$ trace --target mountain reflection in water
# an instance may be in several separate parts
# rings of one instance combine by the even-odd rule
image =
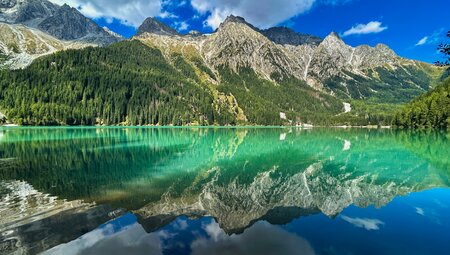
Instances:
[[[341,254],[323,240],[311,243],[304,238],[318,231],[313,229],[300,235],[292,228],[295,222],[313,222],[319,218],[324,229],[343,229],[334,225],[352,226],[363,231],[376,232],[389,227],[386,222],[375,217],[347,215],[346,210],[363,210],[360,212],[382,213],[386,206],[397,197],[434,188],[448,188],[450,180],[449,136],[439,133],[417,133],[356,129],[345,130],[319,129],[308,130],[281,128],[24,128],[0,130],[0,212],[1,250],[7,253],[38,253],[49,249],[49,254],[124,254],[160,254],[164,253],[221,254],[227,249],[230,254],[299,254]],[[426,214],[421,207],[412,207],[415,216]],[[401,211],[393,210],[392,217],[400,217]],[[168,247],[167,243],[179,245],[177,249]],[[443,229],[448,231],[448,225],[443,224]]]

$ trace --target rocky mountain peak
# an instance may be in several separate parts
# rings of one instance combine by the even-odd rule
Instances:
[[[351,47],[346,44],[345,43],[336,32],[332,32],[320,43],[319,47],[320,46],[327,49],[329,51],[341,51],[342,53],[342,50],[347,51],[351,48]]]
[[[322,39],[318,37],[310,35],[298,33],[291,29],[286,27],[275,27],[263,30],[262,29],[261,33],[274,42],[278,44],[299,46],[297,45],[310,44],[317,45],[321,43]]]
[[[0,21],[11,23],[29,23],[33,24],[52,15],[60,7],[46,0],[2,0],[0,3]]]
[[[65,3],[60,7],[63,9],[69,10],[73,7],[71,7],[66,3]]]
[[[231,24],[239,24],[244,25],[251,28],[252,29],[259,32],[259,29],[255,27],[251,24],[246,21],[243,17],[238,16],[230,15],[221,23],[218,29],[219,30],[224,29],[222,28],[226,27]]]
[[[343,42],[341,38],[337,33],[333,31],[329,35],[325,37],[324,41],[333,42]]]
[[[117,38],[116,38],[97,25],[95,22],[81,14],[77,9],[65,4],[63,6],[59,7],[55,13],[41,22],[38,26],[39,29],[62,40],[74,40],[83,39],[83,40],[101,45],[105,45],[117,41]]]
[[[0,3],[0,8],[10,8],[14,7],[17,3],[17,1],[15,0],[1,0]]]
[[[139,27],[136,35],[138,36],[143,34],[144,33],[151,33],[161,35],[167,35],[171,36],[176,35],[180,35],[177,31],[164,23],[154,18],[150,17],[149,16]]]
[[[229,15],[225,20],[223,23],[233,22],[240,23],[248,24],[244,18],[239,16]]]
[[[388,46],[384,44],[380,43],[376,45],[375,48],[376,49],[380,52],[381,52],[387,55],[396,56],[396,53]]]

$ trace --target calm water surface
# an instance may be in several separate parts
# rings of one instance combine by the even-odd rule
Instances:
[[[238,128],[2,128],[0,132],[0,254],[265,254],[330,254],[346,255],[395,254],[450,254],[450,135],[443,133],[416,133],[387,130],[342,129]]]

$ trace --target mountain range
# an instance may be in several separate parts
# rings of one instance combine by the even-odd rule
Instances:
[[[88,63],[94,65],[103,64],[101,78],[122,71],[130,73],[129,81],[141,75],[140,79],[153,80],[157,67],[152,59],[143,59],[139,56],[129,59],[130,63],[109,63],[110,59],[126,53],[117,50],[146,51],[161,59],[166,67],[158,71],[162,75],[177,74],[178,78],[170,84],[160,84],[156,81],[142,90],[155,90],[161,92],[162,87],[179,83],[192,85],[192,89],[202,91],[201,107],[195,99],[189,100],[190,94],[171,95],[166,99],[153,95],[151,100],[140,99],[141,108],[150,108],[147,112],[130,108],[129,101],[137,91],[127,86],[125,95],[118,101],[124,101],[117,113],[105,113],[105,107],[101,107],[81,118],[72,112],[60,113],[71,117],[64,120],[63,116],[56,117],[48,107],[50,102],[73,108],[80,100],[69,105],[48,98],[30,103],[47,109],[39,111],[52,120],[39,122],[36,113],[17,112],[18,102],[3,104],[0,109],[11,119],[22,124],[38,125],[57,124],[149,124],[154,125],[183,124],[291,124],[306,122],[325,124],[331,118],[336,125],[353,118],[358,124],[377,124],[389,121],[389,117],[374,115],[381,109],[378,105],[398,105],[409,101],[432,88],[445,69],[422,62],[402,58],[386,45],[380,43],[374,47],[363,45],[356,47],[349,46],[334,31],[324,38],[298,33],[286,27],[275,27],[263,30],[248,23],[242,17],[230,16],[211,34],[202,34],[196,30],[184,35],[155,18],[149,18],[144,21],[133,38],[126,40],[82,15],[78,10],[67,5],[59,6],[47,1],[27,0],[1,1],[0,8],[0,65],[7,69],[46,69],[51,67],[42,63],[53,62],[67,64],[62,58],[88,56],[73,64],[77,72],[89,73],[87,61],[91,55],[112,54],[107,56],[103,63]],[[163,100],[167,108],[178,108],[179,114],[155,118],[157,105],[161,105]],[[31,74],[40,82],[52,79],[52,72],[40,73],[36,70]],[[22,74],[26,70],[17,70],[1,76],[6,80]],[[38,59],[35,67],[30,65],[36,58],[56,52],[62,53]],[[54,87],[47,84],[42,84],[52,96]],[[82,81],[76,77],[76,81],[87,87],[93,81]],[[85,95],[80,98],[95,100],[99,95]],[[87,51],[82,49],[90,46],[101,46]],[[219,121],[210,116],[223,116]],[[142,112],[139,117],[134,116],[136,111]],[[360,107],[360,102],[364,102],[364,107]],[[68,49],[75,49],[65,54]]]
[[[345,98],[358,99],[373,98],[386,100],[386,95],[391,101],[402,100],[409,100],[422,91],[429,90],[436,69],[428,64],[399,57],[388,46],[381,44],[372,47],[365,45],[354,47],[345,44],[338,34],[333,32],[323,39],[314,36],[297,33],[287,27],[276,27],[265,30],[259,30],[240,17],[230,16],[220,25],[217,31],[210,35],[180,36],[176,31],[153,19],[154,26],[146,26],[150,23],[149,19],[138,29],[138,33],[135,38],[161,50],[166,55],[181,54],[185,58],[195,56],[204,60],[209,68],[217,72],[223,65],[239,74],[239,69],[248,67],[261,77],[269,81],[278,82],[283,79],[294,78],[305,82],[312,88]]]
[[[99,27],[95,22],[81,14],[78,10],[67,5],[59,6],[48,1],[44,0],[6,0],[0,2],[0,34],[2,35],[0,41],[0,53],[3,59],[1,66],[12,68],[22,68],[28,65],[37,57],[58,51],[71,48],[82,48],[88,46],[105,46],[122,39],[108,30]]]

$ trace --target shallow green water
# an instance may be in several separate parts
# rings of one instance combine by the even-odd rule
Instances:
[[[49,249],[59,244],[69,242],[113,219],[113,224],[127,219],[149,233],[156,233],[182,219],[193,232],[203,230],[202,224],[212,218],[224,235],[241,236],[262,224],[289,226],[297,219],[313,219],[321,215],[335,223],[337,219],[354,225],[371,226],[359,218],[342,215],[349,208],[380,208],[380,212],[394,200],[412,193],[422,194],[426,190],[445,187],[439,195],[447,198],[450,181],[450,144],[448,135],[441,133],[415,133],[386,130],[345,129],[237,128],[7,128],[0,130],[0,229],[2,233],[2,246],[9,251],[20,249],[33,253]],[[164,254],[195,253],[187,236],[179,242],[191,248],[182,250],[161,249]],[[326,244],[319,238],[309,247],[318,254],[333,254],[322,249]],[[354,254],[363,254],[346,246],[339,240],[332,245]],[[121,227],[110,235],[127,235]],[[395,209],[391,216],[399,217],[402,212]],[[375,232],[382,225],[371,222]],[[88,252],[71,246],[72,252]],[[324,228],[336,229],[332,224]],[[444,233],[450,227],[444,224]],[[442,242],[442,248],[449,247]]]

